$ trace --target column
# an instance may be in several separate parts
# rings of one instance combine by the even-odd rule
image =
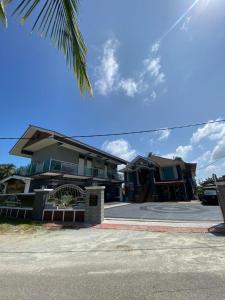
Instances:
[[[43,210],[44,210],[46,201],[48,200],[49,194],[52,190],[53,189],[35,189],[34,192],[35,192],[35,196],[33,206],[32,219],[41,221],[42,220]]]
[[[87,186],[89,187],[85,187],[86,191],[85,206],[85,222],[91,224],[101,224],[104,220],[104,194],[105,186]]]

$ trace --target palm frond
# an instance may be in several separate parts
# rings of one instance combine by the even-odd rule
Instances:
[[[2,0],[0,2],[0,22],[2,22],[6,27],[7,25],[7,20],[5,10],[5,2]]]
[[[78,9],[79,5],[79,0],[21,0],[13,14],[18,14],[21,18],[22,25],[26,21],[29,16],[33,13],[35,9],[39,7],[39,12],[31,30],[38,30],[44,38],[50,38],[53,42],[65,55],[67,64],[73,71],[77,81],[81,94],[88,91],[91,96],[93,93],[87,72],[86,57],[87,50],[77,22]]]

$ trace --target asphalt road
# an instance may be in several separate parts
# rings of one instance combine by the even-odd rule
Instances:
[[[62,230],[32,235],[10,236],[0,236],[0,300],[55,299],[79,300],[84,299],[100,300],[123,299],[171,299],[175,300],[194,299],[224,300],[225,290],[225,237],[208,234],[176,234],[145,232],[122,231],[95,229],[83,229],[79,230]]]
[[[190,221],[215,221],[222,222],[223,218],[219,206],[207,206],[191,202],[189,203],[184,203],[164,202],[159,203],[155,203],[129,204],[121,206],[113,207],[105,209],[105,218],[115,218],[138,219],[161,220],[167,220]]]

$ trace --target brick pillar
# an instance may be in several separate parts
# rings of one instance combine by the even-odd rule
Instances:
[[[91,224],[101,224],[104,220],[104,192],[105,186],[87,186],[89,187],[85,187],[86,191],[85,206],[85,222]]]
[[[44,210],[46,201],[48,200],[49,194],[52,190],[53,189],[36,189],[34,190],[35,194],[35,197],[33,205],[32,219],[40,221],[42,220],[43,210]]]

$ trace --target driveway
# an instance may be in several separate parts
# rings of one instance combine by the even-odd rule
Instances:
[[[223,220],[221,212],[219,206],[204,206],[198,202],[175,202],[177,203],[171,202],[154,203],[148,202],[150,203],[134,204],[130,204],[112,207],[105,208],[105,218],[114,218],[137,219],[162,220],[192,221],[209,221],[222,222]]]

